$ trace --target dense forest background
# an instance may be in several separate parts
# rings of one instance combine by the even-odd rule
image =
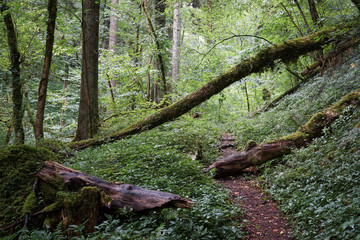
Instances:
[[[84,233],[84,225],[67,227],[79,238],[110,239],[236,239],[246,235],[242,229],[241,208],[230,202],[226,191],[213,182],[214,171],[204,173],[203,169],[217,160],[221,132],[232,132],[236,137],[236,146],[240,152],[250,140],[260,143],[275,140],[297,131],[315,114],[333,105],[344,96],[360,88],[359,69],[358,27],[351,29],[345,27],[335,34],[348,40],[324,44],[322,48],[307,54],[288,53],[290,61],[277,61],[263,70],[240,79],[206,101],[202,101],[185,114],[174,115],[156,128],[145,126],[136,135],[106,144],[107,137],[156,114],[219,76],[230,68],[263,50],[290,39],[295,39],[358,20],[360,4],[357,0],[348,1],[298,0],[291,1],[273,0],[238,1],[192,0],[181,1],[165,0],[132,0],[74,1],[62,0],[36,1],[0,0],[1,13],[0,30],[0,143],[2,147],[1,226],[6,226],[24,216],[23,201],[29,192],[16,195],[11,192],[24,182],[24,189],[31,191],[31,184],[21,176],[31,152],[12,152],[11,145],[25,144],[34,150],[43,146],[56,153],[35,159],[56,160],[69,167],[108,180],[134,184],[151,189],[176,193],[197,203],[192,209],[163,209],[160,214],[156,210],[144,216],[134,214],[126,209],[118,213],[121,217],[109,216],[91,233]],[[322,130],[322,136],[307,147],[295,150],[283,158],[277,158],[254,170],[259,175],[255,183],[264,188],[278,203],[291,222],[294,237],[300,239],[360,239],[360,193],[359,104],[345,107],[335,122]],[[60,239],[65,236],[63,227],[50,221],[42,227],[6,232],[7,237]],[[101,146],[75,151],[80,140],[102,138]],[[291,54],[303,56],[291,60]],[[289,90],[293,91],[283,96]]]

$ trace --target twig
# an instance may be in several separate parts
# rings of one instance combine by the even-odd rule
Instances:
[[[253,35],[243,34],[245,35],[234,35],[227,38],[221,40],[221,41],[217,43],[212,47],[210,49],[202,58],[199,63],[197,67],[198,68],[204,59],[215,47],[224,42],[236,37],[251,37],[261,39],[271,44],[271,45],[275,45],[273,43],[266,39],[265,38]]]

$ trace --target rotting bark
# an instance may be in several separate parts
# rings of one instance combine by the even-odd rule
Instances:
[[[260,51],[256,54],[244,60],[221,75],[218,76],[195,91],[167,107],[160,110],[133,125],[113,134],[71,143],[68,145],[73,149],[83,149],[92,146],[97,146],[102,144],[119,140],[124,138],[156,127],[166,122],[174,120],[211,97],[216,94],[220,93],[224,89],[232,84],[253,73],[258,73],[263,71],[268,68],[272,67],[281,61],[287,63],[295,60],[300,56],[313,51],[318,50],[334,41],[339,36],[335,37],[336,33],[345,27],[350,30],[358,26],[359,22],[355,21],[346,26],[342,25],[337,27],[326,28],[322,30],[304,37],[286,41],[278,44],[273,45]],[[352,34],[340,34],[344,37],[348,37]]]
[[[251,147],[246,147],[244,151],[238,153],[217,161],[208,167],[207,170],[215,169],[215,177],[218,178],[238,174],[247,167],[260,165],[266,162],[290,153],[292,148],[299,148],[308,145],[313,139],[321,136],[324,128],[330,126],[340,115],[343,109],[350,105],[355,105],[360,106],[360,89],[348,94],[342,98],[336,103],[324,111],[316,113],[308,122],[297,131],[291,134],[272,141],[260,145],[252,144]]]
[[[85,227],[87,232],[94,230],[93,227],[99,224],[99,219],[104,213],[111,214],[117,214],[119,208],[127,208],[138,213],[145,213],[151,210],[163,208],[190,208],[194,203],[175,194],[145,189],[135,185],[111,182],[80,172],[64,166],[56,162],[47,161],[43,167],[37,174],[39,180],[37,189],[42,193],[42,197],[47,205],[42,211],[48,217],[62,221],[64,226],[68,226],[71,224],[80,224],[88,219]],[[56,224],[55,220],[52,224]]]

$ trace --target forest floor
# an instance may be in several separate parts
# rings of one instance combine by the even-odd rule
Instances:
[[[257,179],[256,174],[250,174],[250,176],[245,177],[241,175],[234,177],[230,177],[217,180],[217,182],[222,184],[225,187],[231,190],[231,195],[232,201],[241,205],[245,212],[243,217],[246,221],[245,230],[249,235],[244,239],[258,240],[269,239],[284,240],[291,239],[290,234],[291,230],[287,223],[286,218],[281,213],[276,204],[268,195],[264,193],[264,190],[256,186]],[[234,137],[229,133],[224,133],[222,136],[222,142],[221,146],[222,152],[222,156],[227,157],[237,152],[234,145]]]

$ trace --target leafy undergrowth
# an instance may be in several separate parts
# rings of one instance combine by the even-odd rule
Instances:
[[[284,163],[273,168],[266,168],[262,177],[267,184],[269,193],[280,203],[282,209],[289,217],[293,224],[294,235],[299,239],[360,239],[360,128],[353,128],[360,120],[360,110],[356,109],[353,115],[343,115],[336,122],[332,129],[327,129],[324,136],[316,140],[307,148],[295,150],[283,159]]]
[[[110,144],[104,145],[100,147],[77,152],[75,157],[66,160],[65,165],[81,171],[107,180],[134,184],[146,188],[174,193],[197,202],[192,209],[166,209],[154,211],[141,217],[126,210],[119,212],[120,218],[108,216],[107,220],[98,226],[96,232],[86,236],[87,239],[238,239],[242,234],[241,223],[234,218],[241,215],[240,207],[230,204],[227,192],[220,189],[213,183],[211,174],[206,175],[202,171],[205,163],[213,161],[217,154],[219,130],[208,125],[206,119],[194,119],[189,116],[184,119],[164,125],[156,129]],[[22,235],[31,238],[50,234],[50,238],[59,238],[59,234],[55,232],[51,233],[46,231],[33,231]],[[196,160],[186,153],[201,153],[202,159]]]
[[[276,159],[260,167],[262,171],[260,178],[264,183],[264,187],[280,205],[283,212],[287,214],[292,223],[294,237],[298,239],[360,239],[360,132],[359,128],[354,128],[360,118],[360,112],[359,107],[348,107],[332,127],[324,130],[324,136],[316,140],[308,147],[295,150],[289,155],[281,159]],[[359,88],[360,84],[359,74],[360,60],[359,50],[355,50],[353,54],[342,64],[326,71],[322,76],[318,76],[306,83],[295,93],[286,97],[277,107],[254,118],[243,117],[238,122],[234,122],[232,127],[242,147],[250,138],[260,143],[286,135],[295,131],[302,125],[315,113],[327,108],[346,94]]]

